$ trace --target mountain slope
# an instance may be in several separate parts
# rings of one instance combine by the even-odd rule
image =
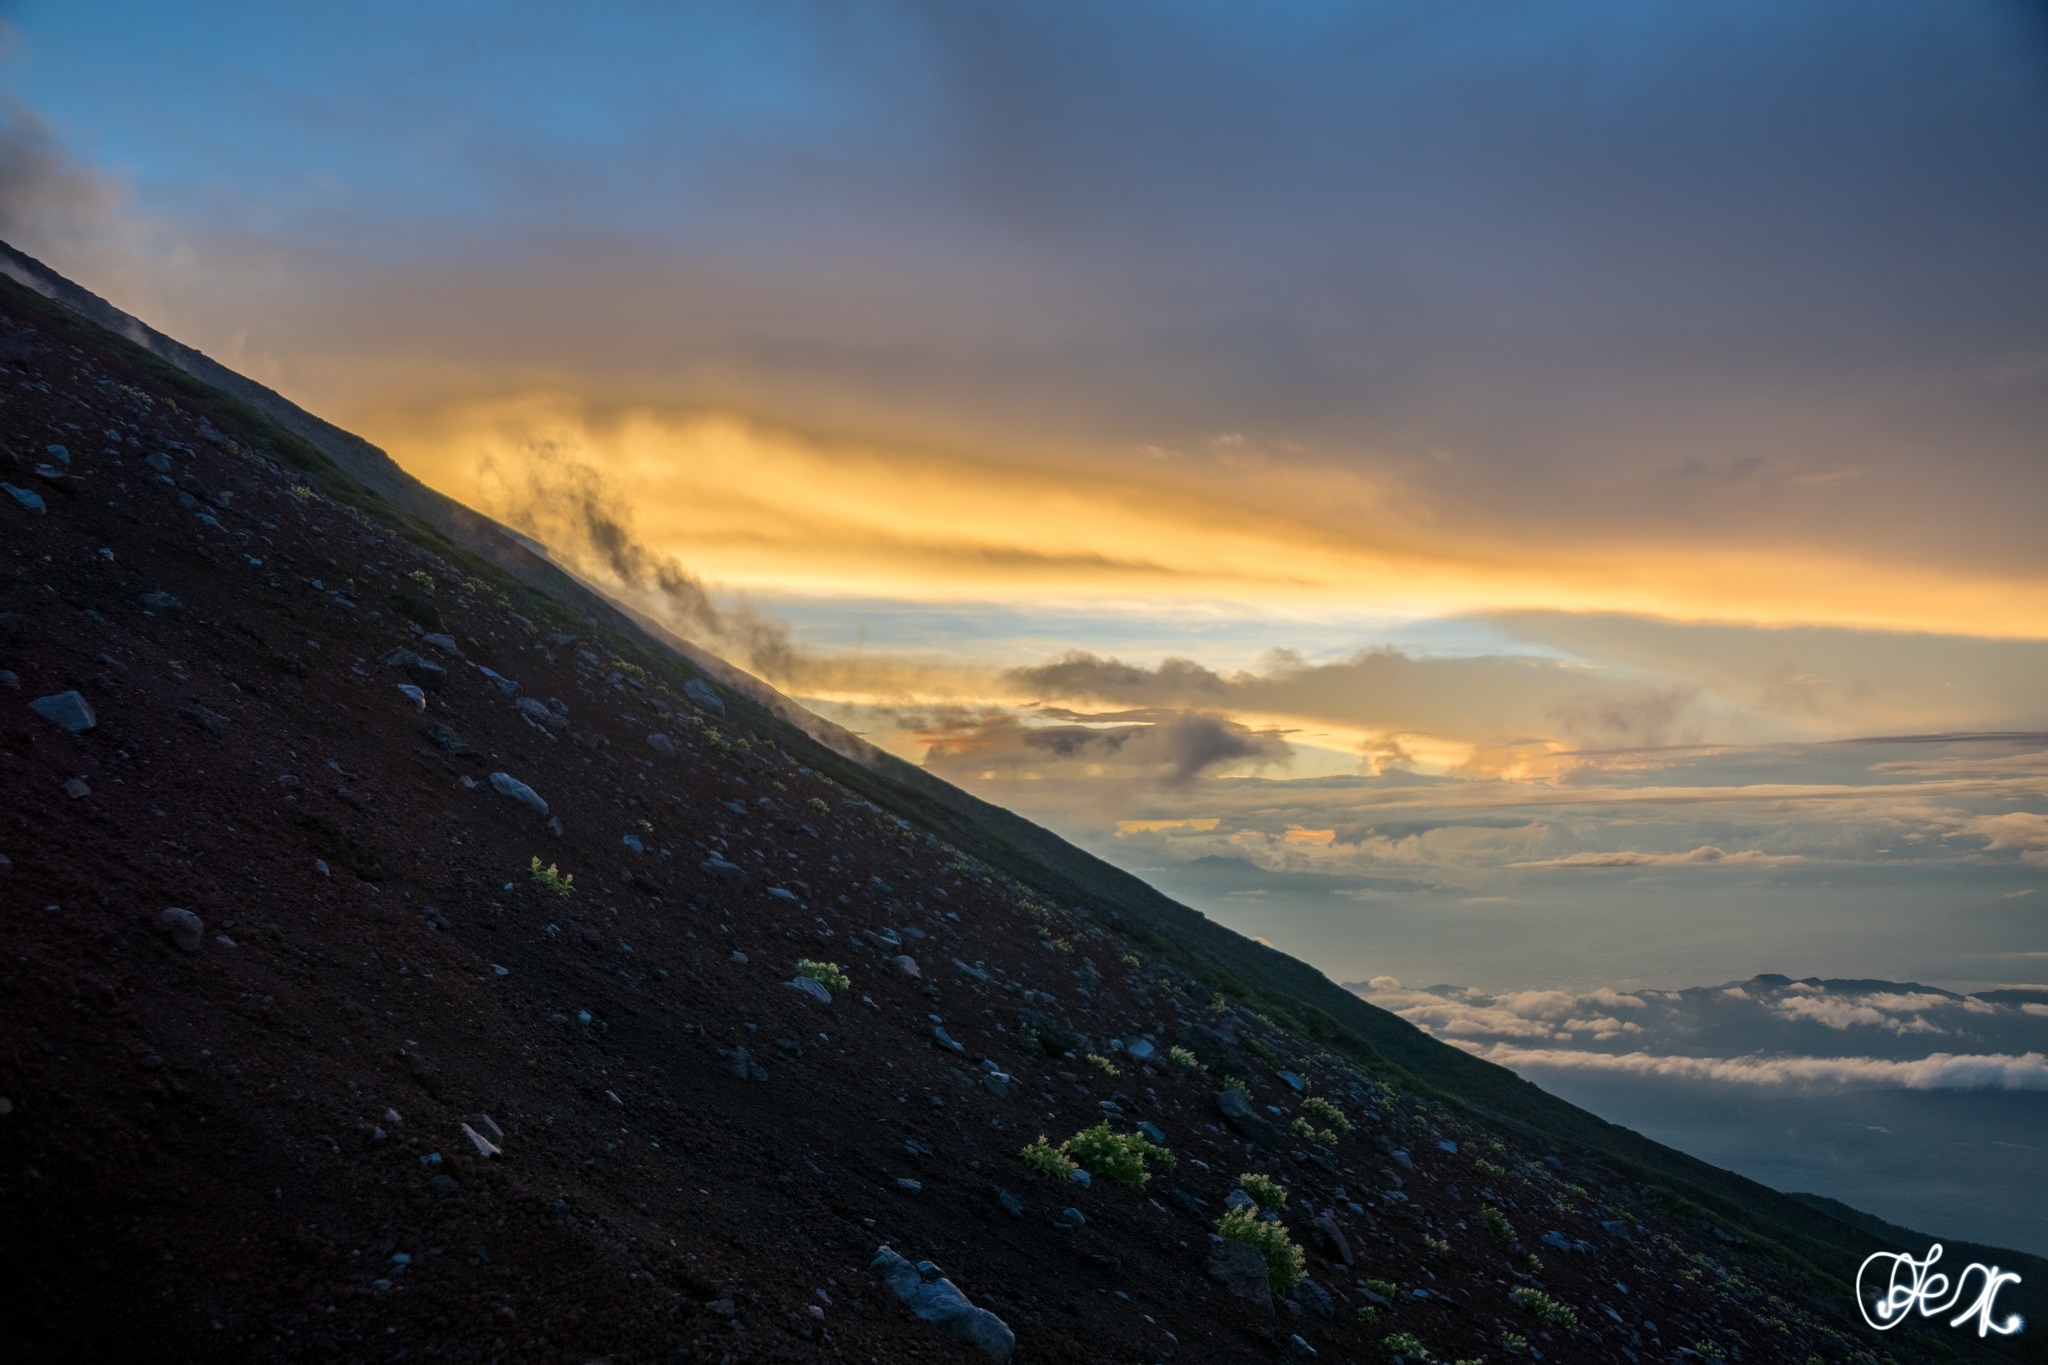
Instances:
[[[1877,1244],[1851,1223],[1619,1130],[1451,1047],[1022,820],[884,755],[822,744],[757,684],[654,637],[463,508],[383,487],[334,429],[283,421],[258,385],[228,393],[164,338],[146,349],[14,282],[0,286],[1,480],[0,589],[0,884],[9,930],[0,968],[0,1276],[17,1300],[0,1328],[16,1359],[983,1359],[911,1313],[866,1272],[879,1244],[937,1262],[1037,1360],[1264,1360],[1300,1344],[1336,1359],[1383,1359],[1410,1334],[1442,1358],[1499,1358],[1520,1337],[1553,1359],[1661,1359],[1704,1342],[1751,1360],[1976,1349],[1959,1333],[1876,1336],[1854,1323],[1844,1277]],[[1237,1299],[1210,1275],[1211,1229],[1244,1171],[1279,1179],[1314,1290]],[[1056,1141],[1101,1122],[1152,1125],[1179,1160],[1142,1190],[1041,1178],[1017,1154],[1043,1131]],[[789,985],[802,958],[834,961],[852,980],[827,1003]],[[1336,1103],[1353,1129],[1338,1135],[1282,1071]],[[1516,1290],[1573,1307],[1577,1332],[1529,1312]],[[72,733],[61,701],[74,692],[96,723]],[[1224,1078],[1238,1077],[1251,1103],[1219,1100]]]

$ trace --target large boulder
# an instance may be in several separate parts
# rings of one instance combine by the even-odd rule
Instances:
[[[1191,1022],[1177,1031],[1176,1038],[1177,1043],[1191,1052],[1206,1066],[1225,1069],[1242,1064],[1244,1058],[1233,1037],[1229,1033]]]

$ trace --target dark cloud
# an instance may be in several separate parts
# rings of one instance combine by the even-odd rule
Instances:
[[[1101,766],[1115,778],[1131,778],[1166,788],[1186,788],[1207,771],[1244,762],[1259,767],[1284,766],[1292,757],[1287,743],[1276,733],[1256,731],[1220,717],[1190,712],[1169,714],[1153,723],[1099,728],[1075,725],[1030,725],[1014,715],[981,716],[962,709],[948,714],[918,735],[929,746],[925,763],[940,773],[1079,765]]]
[[[121,197],[118,188],[101,174],[74,161],[45,120],[19,101],[10,99],[0,109],[0,238],[31,254],[60,260],[82,249],[105,245],[111,234]],[[0,48],[4,48],[5,33],[0,31]]]

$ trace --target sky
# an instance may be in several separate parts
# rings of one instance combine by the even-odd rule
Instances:
[[[1973,0],[1715,3],[979,4],[0,3],[0,235],[172,334],[379,443],[415,474],[540,539],[556,557],[839,722],[1346,980],[1444,981],[1483,991],[1682,989],[1774,971],[1989,987],[2048,982],[2048,87],[2048,28],[2037,6]]]

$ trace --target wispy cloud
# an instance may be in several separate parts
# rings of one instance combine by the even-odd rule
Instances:
[[[1862,1057],[1721,1058],[1653,1055],[1639,1052],[1612,1054],[1521,1047],[1506,1043],[1474,1044],[1452,1038],[1453,1042],[1480,1056],[1516,1070],[1583,1070],[1766,1086],[1881,1086],[1920,1090],[1971,1089],[2048,1090],[2048,1056],[2036,1051],[2024,1054],[1959,1055],[1940,1053],[1906,1062]]]

